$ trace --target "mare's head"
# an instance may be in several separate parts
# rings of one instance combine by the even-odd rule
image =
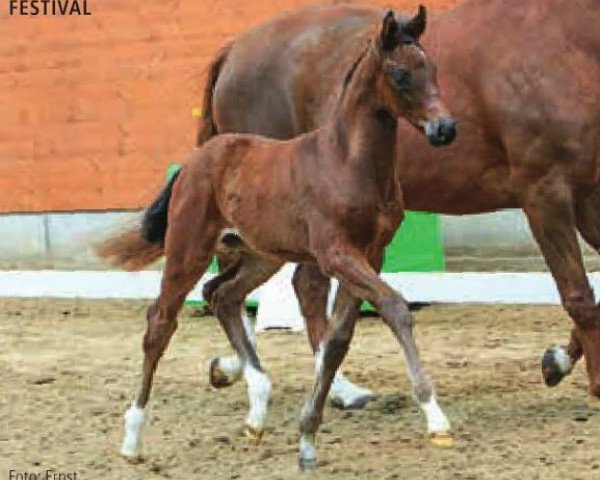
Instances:
[[[450,115],[441,100],[438,91],[435,65],[420,45],[419,40],[426,27],[426,8],[420,5],[418,12],[414,18],[407,20],[398,20],[392,11],[387,12],[382,21],[378,32],[372,44],[372,48],[377,59],[377,77],[375,83],[380,106],[395,118],[403,117],[426,136],[432,146],[449,145],[456,137],[456,122]]]

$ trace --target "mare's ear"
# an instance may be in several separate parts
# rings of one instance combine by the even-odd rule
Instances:
[[[418,12],[414,17],[402,26],[403,32],[408,36],[417,41],[424,32],[426,27],[427,21],[427,12],[425,6],[421,5],[420,4]]]
[[[382,49],[386,51],[392,51],[400,44],[400,26],[396,19],[393,11],[389,10],[385,15],[382,21],[381,29],[379,37],[379,42]]]

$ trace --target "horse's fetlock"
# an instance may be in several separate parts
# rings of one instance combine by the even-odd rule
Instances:
[[[425,379],[423,381],[414,385],[413,389],[413,393],[415,397],[419,403],[423,403],[428,402],[431,398],[433,394],[433,387],[429,380]]]
[[[318,428],[322,421],[322,415],[318,414],[315,412],[310,412],[312,413],[303,414],[300,422],[299,429],[301,434],[313,434],[317,432]]]

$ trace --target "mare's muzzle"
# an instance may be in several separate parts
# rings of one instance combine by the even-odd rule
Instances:
[[[425,134],[429,142],[433,146],[442,146],[451,144],[456,136],[456,121],[450,117],[439,117],[427,122],[425,126]]]

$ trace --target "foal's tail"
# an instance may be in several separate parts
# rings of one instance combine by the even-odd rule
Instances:
[[[160,258],[164,252],[164,241],[166,234],[168,222],[168,208],[174,184],[179,175],[179,170],[172,177],[158,196],[146,210],[140,225],[110,237],[96,246],[96,251],[99,256],[107,260],[110,265],[117,266],[128,271],[136,271],[141,269]]]
[[[212,137],[218,133],[213,117],[213,100],[214,90],[221,70],[232,48],[233,43],[229,43],[223,47],[208,68],[208,77],[204,88],[202,108],[202,117],[196,140],[196,146],[199,147]]]

